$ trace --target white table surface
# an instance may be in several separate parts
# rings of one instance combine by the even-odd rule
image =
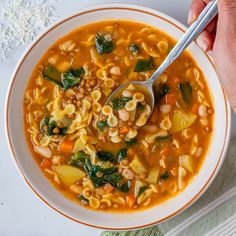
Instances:
[[[0,108],[1,112],[0,117],[0,187],[0,236],[44,236],[48,235],[65,236],[75,235],[80,236],[99,236],[102,231],[79,224],[68,219],[56,212],[43,203],[27,186],[16,170],[10,155],[6,142],[6,138],[4,132],[4,106],[6,94],[12,71],[16,64],[18,59],[23,52],[27,45],[18,47],[13,54],[12,52],[0,67]],[[137,4],[153,8],[168,14],[186,25],[187,14],[191,1],[187,0],[116,0],[59,0],[54,4],[59,16],[64,16],[78,9],[96,4],[111,3],[126,3]],[[232,115],[233,120],[232,129],[232,136],[236,137],[236,119],[235,115]]]

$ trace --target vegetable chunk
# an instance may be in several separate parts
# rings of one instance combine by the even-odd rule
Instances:
[[[173,132],[177,132],[187,128],[192,125],[195,121],[197,117],[198,116],[192,113],[188,113],[180,110],[175,110],[172,119],[172,126],[171,131]]]
[[[61,181],[67,186],[69,186],[73,184],[74,182],[79,180],[86,176],[86,173],[80,169],[72,166],[66,165],[62,165],[58,166],[54,166],[54,169]]]
[[[131,161],[130,166],[133,171],[137,174],[141,174],[146,172],[147,170],[145,165],[139,156],[136,154],[133,160]]]

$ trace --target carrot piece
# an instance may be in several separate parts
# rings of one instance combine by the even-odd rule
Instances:
[[[66,139],[65,139],[63,140],[62,140],[59,147],[59,151],[67,153],[72,153],[74,145],[74,142]]]
[[[173,93],[170,93],[166,94],[166,98],[165,96],[166,100],[165,98],[167,104],[174,105],[176,103],[176,99],[174,94]]]
[[[129,194],[126,198],[127,205],[130,207],[132,207],[136,200],[136,199],[132,193],[130,196]]]
[[[51,160],[48,159],[44,159],[41,163],[40,165],[43,169],[50,168],[51,168],[52,164]]]
[[[196,102],[195,105],[194,103],[191,109],[191,113],[197,114],[198,112],[199,106]]]
[[[134,156],[135,154],[135,152],[133,148],[129,148],[127,152],[128,156]]]
[[[128,126],[124,126],[119,129],[119,134],[125,134],[129,132],[129,127]]]
[[[158,120],[158,111],[156,107],[153,109],[153,111],[151,115],[150,120],[152,123],[156,123]]]
[[[114,188],[111,184],[108,183],[104,185],[104,191],[107,193],[111,193],[112,192]]]

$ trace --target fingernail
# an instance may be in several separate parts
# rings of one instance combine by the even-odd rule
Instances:
[[[188,24],[191,24],[193,20],[193,12],[194,11],[190,10],[188,16]]]
[[[198,37],[196,40],[196,41],[199,46],[199,48],[200,46],[202,50],[205,51],[206,51],[208,47],[208,43],[201,37]]]

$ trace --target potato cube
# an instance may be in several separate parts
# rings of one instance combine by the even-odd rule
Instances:
[[[58,166],[54,166],[54,169],[59,178],[66,186],[70,186],[76,182],[77,181],[81,179],[86,176],[86,173],[80,169],[79,168],[67,165],[62,165]]]
[[[147,170],[145,165],[139,156],[136,154],[130,164],[131,169],[137,174],[141,174],[146,172]]]

